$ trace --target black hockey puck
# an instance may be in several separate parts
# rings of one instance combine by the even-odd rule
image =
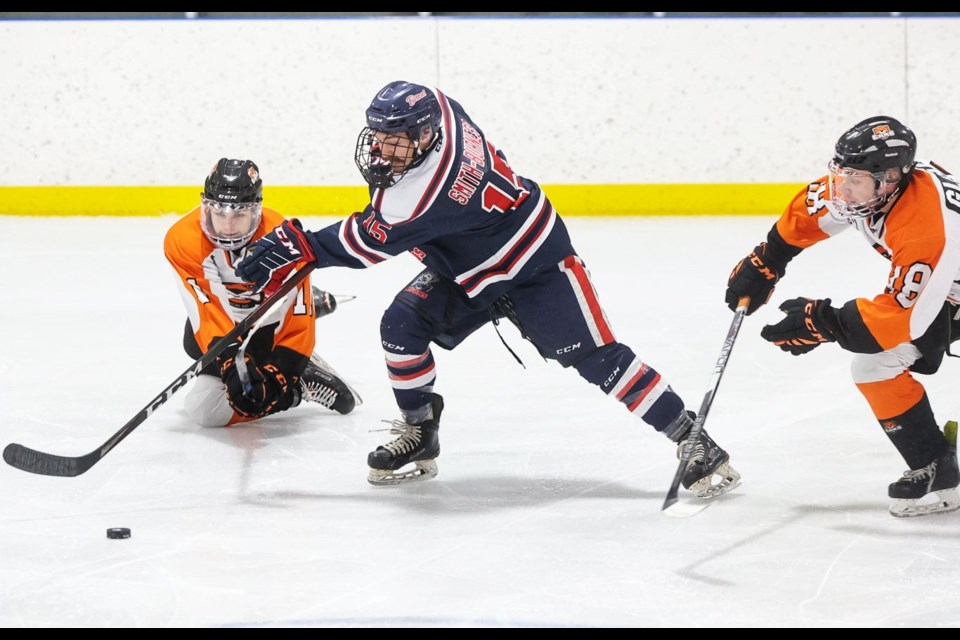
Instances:
[[[125,539],[131,537],[131,530],[128,528],[116,527],[118,528],[108,528],[106,532],[108,538],[113,539]]]

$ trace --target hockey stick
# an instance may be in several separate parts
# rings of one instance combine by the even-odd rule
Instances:
[[[268,324],[279,322],[279,317],[284,308],[283,304],[272,304],[279,298],[272,296],[270,300],[263,304],[270,307],[269,311],[261,316],[249,330],[244,341],[240,346],[235,357],[235,365],[243,390],[243,395],[248,398],[252,398],[253,388],[245,358],[247,347],[251,344],[253,336],[259,329]]]
[[[661,510],[671,515],[675,515],[668,510],[678,503],[678,493],[682,477],[687,467],[694,448],[698,441],[724,372],[750,301],[749,297],[745,296],[739,299],[737,307],[714,370],[711,381],[711,386],[705,395],[696,419],[687,437],[686,443],[682,451],[680,461]],[[705,502],[696,506],[692,511],[681,509],[678,505],[676,514],[681,517],[694,514],[709,506],[710,502]]]
[[[10,465],[26,472],[51,476],[74,477],[86,472],[168,400],[221,354],[274,306],[274,302],[280,300],[306,280],[315,265],[311,263],[305,265],[284,283],[275,293],[215,344],[119,430],[98,448],[88,454],[77,457],[67,457],[37,451],[16,443],[8,444],[3,452],[3,458]]]
[[[261,317],[250,329],[245,340],[240,347],[235,357],[235,366],[246,397],[251,398],[253,388],[245,358],[247,348],[252,341],[253,336],[261,327],[278,322],[284,308],[284,305],[274,305],[270,312]],[[312,292],[314,296],[314,307],[318,318],[328,315],[337,309],[340,304],[354,300],[357,296],[349,295],[338,295],[322,291],[316,287],[312,287]],[[311,359],[317,358],[332,372],[339,378],[338,374],[316,354]],[[357,405],[362,404],[360,397],[348,384],[347,386],[357,399]],[[318,296],[323,300],[318,302]]]

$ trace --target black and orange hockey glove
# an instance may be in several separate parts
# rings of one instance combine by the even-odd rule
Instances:
[[[233,355],[220,360],[220,374],[226,388],[227,397],[230,405],[240,415],[247,418],[257,418],[272,413],[288,390],[291,381],[274,362],[260,365],[248,354],[244,357],[249,377],[250,389],[245,392]]]
[[[725,301],[731,310],[736,310],[739,300],[744,296],[750,296],[750,301],[746,315],[750,315],[769,300],[779,279],[784,275],[786,265],[772,256],[767,242],[762,242],[747,256],[740,261],[734,268],[729,277],[725,297]]]
[[[805,298],[795,298],[784,302],[779,307],[787,316],[776,324],[768,325],[761,330],[761,337],[780,347],[784,351],[797,355],[805,354],[826,342],[836,342],[837,312],[830,304],[831,299],[816,300]]]

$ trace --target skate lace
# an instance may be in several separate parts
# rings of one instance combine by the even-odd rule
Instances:
[[[408,452],[419,446],[421,439],[421,427],[418,425],[411,425],[401,420],[395,420],[391,421],[383,420],[390,425],[389,432],[393,435],[398,435],[399,437],[392,441],[382,446],[395,455],[400,455]]]
[[[305,400],[318,403],[327,408],[332,408],[333,404],[337,398],[337,392],[332,388],[319,382],[313,381],[302,380],[301,383],[303,397]]]
[[[922,468],[914,470],[908,470],[904,472],[901,481],[916,483],[929,481],[933,478],[936,467],[936,461]]]
[[[692,450],[687,464],[695,464],[703,461],[705,456],[705,449],[702,441],[698,439]],[[681,459],[684,451],[688,445],[689,438],[680,444],[677,451],[678,459]]]

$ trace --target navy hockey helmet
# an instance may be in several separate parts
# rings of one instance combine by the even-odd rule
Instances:
[[[260,223],[262,215],[262,182],[257,165],[251,160],[221,158],[214,166],[205,182],[201,200],[201,228],[213,244],[223,249],[238,250],[249,243]]]
[[[886,116],[876,116],[862,121],[844,133],[836,143],[834,157],[829,164],[830,202],[834,211],[842,217],[849,218],[868,217],[881,211],[888,202],[905,189],[913,175],[916,151],[916,136],[910,129],[894,118]]]
[[[388,133],[405,132],[411,140],[419,140],[425,126],[430,126],[435,134],[440,129],[441,112],[438,100],[431,90],[422,85],[401,81],[393,81],[379,91],[366,111],[367,128]]]
[[[395,81],[388,84],[379,91],[366,111],[366,126],[359,135],[354,159],[365,180],[373,187],[386,188],[394,184],[410,169],[420,164],[425,157],[426,151],[433,147],[441,131],[442,119],[439,102],[433,91],[425,86],[404,81]],[[381,142],[390,139],[391,149],[381,148]],[[407,140],[396,141],[398,134],[403,134]]]

